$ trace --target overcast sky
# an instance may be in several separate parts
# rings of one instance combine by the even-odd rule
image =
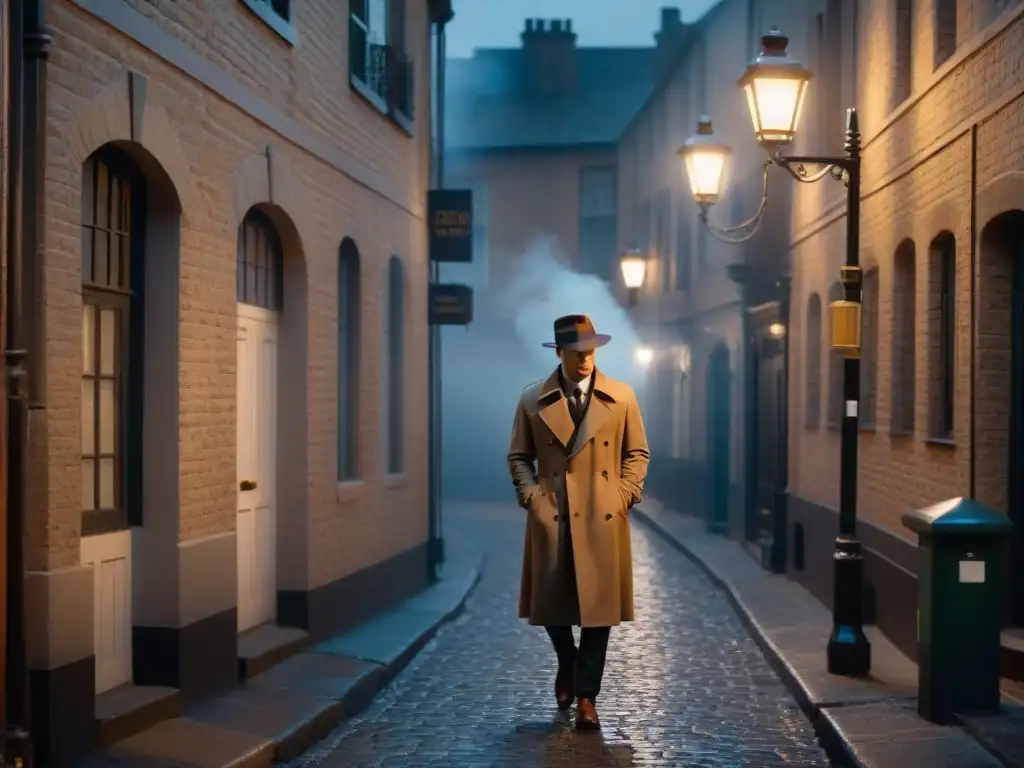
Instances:
[[[455,18],[447,27],[447,50],[450,57],[470,56],[475,47],[514,47],[519,45],[519,36],[526,18],[571,19],[581,46],[643,46],[653,44],[653,35],[659,25],[661,6],[672,5],[681,8],[683,19],[689,21],[699,17],[716,0],[625,0],[454,0]]]

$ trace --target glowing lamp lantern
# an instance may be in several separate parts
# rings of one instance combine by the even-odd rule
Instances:
[[[812,76],[810,71],[789,56],[786,49],[790,40],[774,26],[761,39],[763,52],[749,64],[738,83],[745,93],[757,141],[771,150],[783,148],[792,141],[798,126],[809,82]]]
[[[685,170],[694,200],[702,207],[710,206],[717,202],[720,194],[726,163],[731,151],[727,146],[717,141],[713,133],[713,126],[709,117],[703,115],[698,123],[697,133],[688,139],[676,154],[683,158]]]
[[[646,271],[646,260],[638,249],[631,249],[620,259],[620,266],[623,282],[629,293],[629,306],[636,306],[639,291],[644,282]]]
[[[653,360],[654,356],[654,352],[652,348],[643,346],[637,348],[635,356],[636,356],[636,361],[640,366],[645,367],[649,366]]]

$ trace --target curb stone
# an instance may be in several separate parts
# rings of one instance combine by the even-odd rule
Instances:
[[[811,692],[802,681],[799,675],[768,636],[731,583],[711,567],[682,542],[639,508],[631,510],[632,515],[697,566],[727,597],[749,633],[813,727],[821,745],[829,758],[848,768],[866,768],[864,763],[856,758],[853,745],[832,720],[811,700]]]
[[[465,590],[453,606],[417,635],[411,639],[397,655],[386,663],[376,663],[357,677],[339,699],[297,725],[274,741],[274,763],[281,764],[295,760],[325,738],[343,722],[362,713],[416,657],[419,653],[436,635],[442,627],[458,618],[462,613],[468,600],[481,578],[483,557],[480,550],[458,536],[461,547],[471,553],[473,563],[471,567],[472,576],[466,580]],[[429,592],[430,587],[419,595]],[[402,610],[400,605],[393,610]]]

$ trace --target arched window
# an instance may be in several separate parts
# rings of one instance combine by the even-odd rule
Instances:
[[[948,231],[940,234],[931,242],[929,264],[929,293],[930,297],[928,325],[929,351],[929,401],[931,416],[930,437],[941,439],[952,439],[954,429],[956,310],[956,242],[954,235]]]
[[[358,249],[352,239],[346,238],[341,244],[339,251],[337,308],[338,334],[338,377],[337,406],[338,452],[337,479],[342,482],[356,479],[359,474],[358,460],[360,356],[360,278],[361,274]]]
[[[279,311],[283,310],[283,248],[277,229],[267,215],[256,209],[250,209],[240,226],[237,247],[236,295],[237,301],[270,310]]]
[[[817,429],[820,423],[821,401],[821,356],[822,310],[820,297],[816,293],[809,297],[805,337],[806,350],[805,355],[805,403],[806,413],[805,424],[808,429]]]
[[[400,474],[404,469],[404,269],[398,257],[391,257],[388,268],[387,279],[386,343],[387,353],[387,401],[386,405],[387,421],[387,473]]]
[[[916,257],[914,241],[908,239],[900,243],[894,255],[893,311],[892,328],[891,432],[896,435],[908,435],[913,433],[915,421],[916,304]]]
[[[143,241],[142,237],[143,181],[136,167],[123,152],[106,147],[89,158],[83,166],[82,215],[82,290],[81,483],[82,535],[88,535],[125,529],[137,510],[140,500],[139,450],[126,455],[128,446],[141,445],[141,416],[139,406],[141,387]]]

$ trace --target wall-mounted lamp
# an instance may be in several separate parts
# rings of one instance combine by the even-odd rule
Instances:
[[[776,339],[780,339],[784,337],[786,333],[786,326],[782,323],[777,321],[771,323],[768,327],[768,333],[771,338]]]
[[[636,361],[640,366],[645,367],[650,365],[654,358],[654,351],[651,347],[642,346],[637,348],[635,353]]]
[[[637,302],[639,291],[644,282],[646,271],[646,260],[638,249],[633,248],[625,252],[620,259],[620,266],[623,282],[628,291],[629,301],[629,306],[634,307]]]

